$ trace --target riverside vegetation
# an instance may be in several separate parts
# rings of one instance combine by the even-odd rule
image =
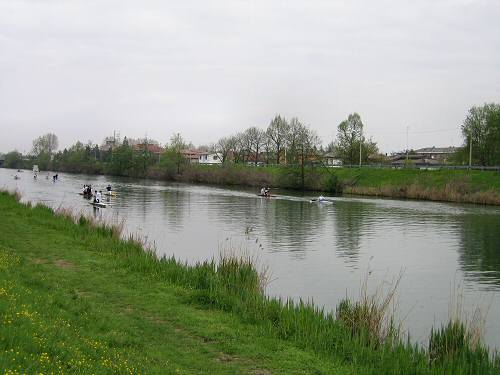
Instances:
[[[56,210],[40,205],[21,204],[13,195],[0,191],[0,207],[3,217],[0,238],[0,365],[8,374],[27,373],[224,373],[401,374],[497,374],[500,369],[500,360],[482,345],[476,329],[454,318],[446,326],[431,330],[428,348],[413,344],[401,334],[388,309],[398,283],[384,296],[363,294],[358,301],[346,300],[340,302],[335,312],[325,312],[309,303],[286,301],[266,297],[262,290],[265,276],[258,272],[249,257],[224,256],[219,259],[188,266],[172,258],[158,258],[137,239],[121,240],[119,227],[96,222],[62,209]]]

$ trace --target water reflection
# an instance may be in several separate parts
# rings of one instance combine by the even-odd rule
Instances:
[[[485,283],[491,283],[500,286],[500,215],[484,213],[480,215],[471,214],[460,217],[460,230],[461,238],[459,252],[460,257],[459,261],[468,279]]]
[[[336,233],[335,240],[335,248],[338,255],[351,265],[355,265],[359,257],[361,234],[363,230],[365,217],[369,214],[369,205],[355,202],[354,203],[339,201],[335,206],[335,215],[334,224]]]

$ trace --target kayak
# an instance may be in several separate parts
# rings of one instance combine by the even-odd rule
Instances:
[[[108,207],[107,206],[105,203],[101,203],[89,202],[89,204],[95,207],[104,208]]]
[[[333,202],[329,200],[325,199],[321,200],[317,199],[310,199],[310,202],[313,203],[328,204],[332,204]]]

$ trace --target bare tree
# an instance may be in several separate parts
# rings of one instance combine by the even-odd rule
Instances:
[[[276,163],[280,164],[281,153],[286,145],[286,141],[290,131],[290,127],[286,120],[279,115],[276,115],[272,120],[266,131],[267,137],[272,141],[276,155]]]
[[[248,149],[249,153],[253,155],[256,164],[259,160],[259,156],[264,146],[265,142],[266,135],[264,131],[256,127],[252,127],[247,129],[244,133],[245,143]]]
[[[220,139],[213,145],[212,149],[213,149],[215,153],[217,153],[222,163],[225,163],[230,153],[235,151],[237,142],[237,140],[235,136],[230,136],[228,137],[224,137]]]
[[[294,117],[290,121],[286,139],[287,159],[287,163],[298,163],[298,150],[297,150],[299,139],[299,135],[303,126],[298,119]]]

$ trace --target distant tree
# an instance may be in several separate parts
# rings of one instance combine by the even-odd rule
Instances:
[[[247,154],[248,156],[249,150],[248,140],[244,133],[237,133],[237,134],[233,136],[234,142],[234,151],[233,149],[234,157],[234,161],[237,163],[241,162],[245,162]]]
[[[362,135],[363,125],[361,118],[357,112],[349,115],[347,119],[343,121],[338,125],[335,145],[340,157],[344,164],[356,164],[356,161],[359,161],[359,143]]]
[[[23,167],[23,161],[22,154],[16,150],[6,153],[5,157],[4,166],[7,168],[13,168],[15,169]]]
[[[487,165],[500,165],[500,104],[490,103],[485,104],[481,107],[474,106],[469,110],[468,114],[461,127],[462,134],[464,138],[464,145],[459,155],[468,162],[469,156],[469,149],[472,138],[472,158],[474,164]]]
[[[292,118],[290,121],[290,131],[288,141],[288,148],[287,159],[292,162],[300,166],[300,184],[303,189],[305,185],[305,169],[306,165],[311,163],[315,158],[318,152],[318,148],[320,144],[320,140],[316,133],[309,127],[303,124],[296,118]]]
[[[235,151],[237,141],[235,137],[234,136],[230,136],[228,137],[224,137],[218,140],[212,147],[214,151],[219,157],[222,163],[228,162],[227,161],[230,153]]]
[[[279,115],[276,115],[271,121],[268,127],[266,132],[267,136],[274,146],[274,150],[276,154],[276,163],[280,165],[281,154],[286,145],[288,134],[290,130],[290,127],[286,120]]]
[[[252,127],[247,129],[244,133],[245,142],[249,153],[252,154],[254,161],[258,163],[260,154],[265,144],[265,140],[266,136],[265,132],[263,130],[256,127]]]
[[[286,139],[286,151],[287,149],[286,158],[286,162],[289,164],[295,164],[299,162],[298,155],[298,145],[300,141],[299,138],[303,126],[297,118],[292,118],[289,123],[288,133]]]
[[[161,165],[166,170],[167,174],[171,177],[175,174],[180,174],[182,166],[187,162],[185,158],[181,152],[188,146],[184,140],[180,133],[174,133],[171,137],[163,155]]]
[[[48,133],[37,138],[33,141],[32,152],[34,156],[38,156],[43,153],[50,155],[58,148],[58,139],[56,135],[52,133]]]
[[[112,150],[112,158],[108,165],[109,172],[112,174],[117,175],[127,176],[131,173],[133,165],[133,151],[131,147],[127,145],[122,145]]]

